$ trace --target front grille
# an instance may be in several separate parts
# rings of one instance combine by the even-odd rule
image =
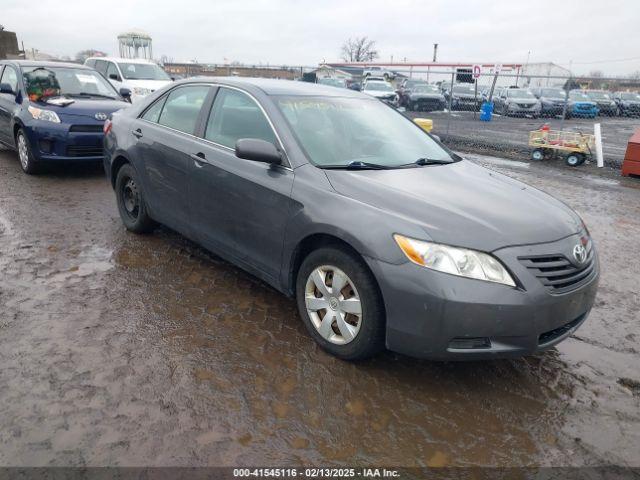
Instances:
[[[564,293],[575,289],[586,283],[592,278],[596,271],[594,253],[591,242],[587,243],[587,256],[585,262],[577,266],[574,264],[565,256],[561,254],[521,257],[518,258],[526,268],[547,288],[554,293]]]
[[[67,156],[72,157],[98,157],[103,155],[103,150],[102,146],[68,146],[67,149]]]
[[[518,107],[526,109],[529,109],[533,107],[535,105],[533,104],[525,104],[517,103]]]
[[[581,323],[584,318],[585,318],[586,314],[583,314],[574,320],[562,326],[539,335],[538,344],[543,345],[548,343],[564,335],[577,326]]]
[[[103,125],[73,125],[69,128],[70,132],[84,132],[99,133],[103,133]]]

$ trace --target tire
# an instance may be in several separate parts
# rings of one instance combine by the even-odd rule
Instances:
[[[577,167],[585,162],[585,156],[580,153],[571,153],[567,155],[565,159],[565,163],[569,166],[573,167]]]
[[[545,156],[545,153],[543,149],[538,148],[533,150],[531,155],[531,159],[535,161],[540,161],[544,160]]]
[[[16,146],[21,167],[24,173],[32,175],[38,173],[40,170],[40,165],[36,162],[31,150],[28,138],[21,127],[16,134]]]
[[[361,360],[372,356],[383,350],[385,334],[385,314],[383,302],[375,279],[362,260],[347,250],[339,247],[328,247],[313,251],[303,261],[296,278],[296,296],[299,312],[307,329],[312,337],[321,348],[333,355],[344,360]],[[343,281],[344,286],[337,295],[333,295],[331,283],[340,274],[344,274]],[[359,299],[360,315],[344,312],[342,305],[346,306],[345,299],[352,300],[348,309],[357,312],[355,299]],[[318,286],[323,287],[324,295]]]
[[[414,106],[412,102],[409,99],[406,104],[406,108],[408,111],[412,111],[414,110]]]
[[[119,213],[122,220],[126,228],[130,231],[141,234],[151,232],[157,224],[149,217],[144,197],[136,171],[130,164],[124,164],[118,171],[116,179],[115,191]]]

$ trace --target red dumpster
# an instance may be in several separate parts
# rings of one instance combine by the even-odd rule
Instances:
[[[630,139],[628,143],[622,167],[622,176],[636,175],[640,175],[640,129],[637,129]]]

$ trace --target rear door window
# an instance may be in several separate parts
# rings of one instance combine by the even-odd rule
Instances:
[[[259,106],[249,95],[237,90],[226,88],[220,88],[209,116],[205,133],[205,139],[230,148],[234,148],[237,140],[243,138],[261,139],[277,145],[277,138],[266,117]]]
[[[159,124],[193,135],[195,131],[197,121],[201,108],[210,89],[210,86],[198,85],[177,87],[169,94],[158,119]]]
[[[106,76],[107,64],[107,62],[103,60],[96,60],[95,66],[94,68],[103,75]]]

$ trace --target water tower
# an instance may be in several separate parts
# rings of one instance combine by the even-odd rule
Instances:
[[[151,36],[144,32],[140,31],[130,31],[118,35],[119,53],[121,58],[140,58],[150,60],[152,60],[152,40]]]

